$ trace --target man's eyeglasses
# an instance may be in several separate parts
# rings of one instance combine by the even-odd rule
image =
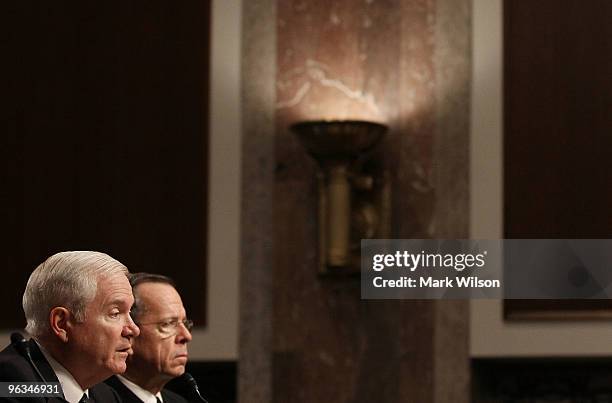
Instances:
[[[158,330],[162,335],[167,336],[175,336],[178,332],[178,327],[180,323],[189,331],[193,330],[194,322],[189,319],[182,320],[174,319],[165,320],[165,321],[146,323],[137,323],[138,326],[152,325],[156,325]]]

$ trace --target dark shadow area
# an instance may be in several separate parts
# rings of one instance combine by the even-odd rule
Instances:
[[[602,403],[612,401],[612,357],[605,358],[577,359],[540,359],[536,358],[522,359],[480,359],[472,360],[472,403],[521,403],[525,402]]]
[[[194,378],[197,382],[202,396],[207,399],[210,403],[235,403],[237,400],[237,363],[234,361],[218,361],[214,362],[189,362],[186,369]],[[186,390],[176,381],[170,381],[166,387],[184,396],[189,396],[191,392]]]

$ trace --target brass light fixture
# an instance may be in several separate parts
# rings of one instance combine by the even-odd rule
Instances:
[[[367,238],[388,238],[390,230],[390,189],[388,177],[377,162],[370,158],[371,152],[380,142],[387,130],[385,125],[364,121],[349,120],[347,121],[309,121],[293,124],[290,128],[297,136],[310,155],[318,162],[319,212],[319,272],[324,273],[358,273],[360,266],[360,240]]]

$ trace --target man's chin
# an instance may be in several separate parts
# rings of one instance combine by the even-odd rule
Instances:
[[[126,372],[127,366],[125,360],[115,360],[117,361],[113,362],[109,369],[114,374],[122,374]]]
[[[178,377],[184,374],[185,372],[185,366],[183,365],[178,365],[180,366],[173,367],[170,375],[174,378]]]

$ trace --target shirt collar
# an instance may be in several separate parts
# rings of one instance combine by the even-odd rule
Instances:
[[[163,402],[163,399],[160,392],[154,395],[149,391],[143,388],[135,383],[120,375],[117,375],[117,378],[133,393],[141,400],[145,403],[157,403],[156,397]]]
[[[54,371],[59,381],[63,391],[64,399],[71,403],[78,403],[85,392],[89,398],[88,389],[83,390],[76,380],[68,370],[52,357],[50,353],[41,345],[37,342],[38,345],[42,353]]]

